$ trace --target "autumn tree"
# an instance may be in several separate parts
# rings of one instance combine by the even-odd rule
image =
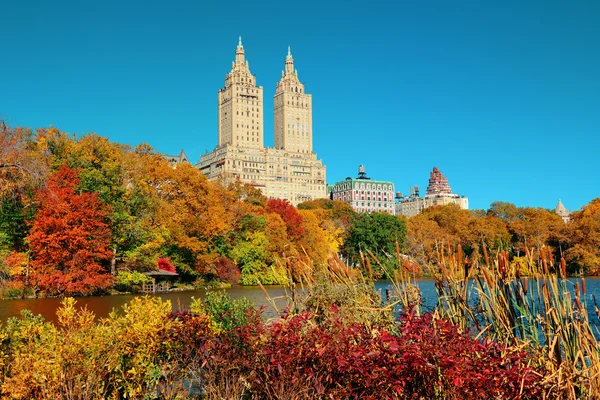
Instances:
[[[492,203],[487,211],[487,215],[490,215],[498,218],[502,221],[507,225],[508,225],[516,220],[521,218],[521,210],[515,205],[511,203],[505,202],[497,201]]]
[[[571,271],[594,275],[600,274],[600,198],[596,198],[580,210],[574,213],[568,226],[570,248],[565,253],[565,258],[569,262]]]
[[[157,211],[155,217],[155,222],[167,231],[166,243],[164,247],[172,261],[178,268],[179,273],[192,274],[194,270],[201,271],[213,263],[220,255],[218,249],[232,227],[227,212],[220,199],[220,191],[207,180],[198,169],[189,164],[181,164],[174,168],[162,160],[155,160],[146,179],[146,184],[157,201]]]
[[[437,259],[437,254],[440,249],[448,247],[455,248],[460,244],[464,253],[469,256],[472,261],[477,262],[482,255],[481,246],[485,246],[489,249],[505,248],[510,245],[511,237],[503,220],[495,213],[487,213],[482,210],[464,210],[454,204],[431,207],[427,208],[421,213],[409,219],[407,223],[408,233],[408,254],[414,257],[422,264],[436,263]]]
[[[4,121],[0,120],[0,198],[13,197],[24,194],[22,193],[29,189],[34,189],[40,186],[44,180],[48,172],[48,167],[34,135],[30,129],[20,128],[11,128],[6,125]]]
[[[24,239],[27,235],[29,230],[29,222],[33,217],[35,210],[33,195],[35,190],[43,185],[48,173],[48,165],[43,153],[40,149],[34,133],[30,129],[20,128],[12,128],[0,120],[0,250],[14,250],[20,252],[26,251]]]
[[[439,246],[449,243],[455,239],[442,230],[436,221],[429,219],[426,214],[419,214],[408,219],[406,223],[407,229],[407,253],[422,265],[430,264],[436,260],[436,251]]]
[[[298,204],[298,210],[312,210],[318,214],[321,221],[327,220],[334,224],[336,228],[342,230],[342,239],[350,228],[352,218],[357,214],[350,204],[344,201],[325,199],[314,199]]]
[[[112,281],[106,267],[107,261],[111,255],[109,248],[111,233],[107,222],[108,210],[100,201],[96,193],[75,191],[79,181],[76,171],[63,165],[58,171],[49,177],[47,187],[39,190],[36,195],[39,206],[31,231],[27,239],[32,255],[30,280],[34,287],[52,294],[88,294],[108,288]]]

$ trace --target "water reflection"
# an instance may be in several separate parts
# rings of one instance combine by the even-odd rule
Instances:
[[[56,310],[60,305],[61,299],[52,298],[46,299],[0,300],[0,321],[5,321],[10,317],[19,315],[22,309],[30,309],[35,315],[39,314],[48,320],[56,322]],[[77,298],[77,307],[86,307],[98,317],[106,317],[114,309],[120,310],[123,305],[138,295],[116,295],[112,296],[82,297]],[[277,313],[261,289],[256,287],[233,287],[225,290],[234,298],[246,297],[258,307],[265,306],[264,315],[267,319],[276,317]],[[206,290],[192,290],[194,291],[175,292],[156,294],[160,298],[171,301],[174,310],[189,306],[193,298],[204,298]],[[598,327],[600,324],[594,308],[592,295],[600,296],[600,279],[596,278],[586,279],[587,287],[586,299],[588,306],[588,311],[592,324]],[[424,279],[418,281],[425,310],[429,310],[436,306],[437,300],[434,281]],[[282,311],[286,308],[289,291],[279,286],[270,286],[265,288],[278,310]],[[389,281],[376,282],[376,288],[385,299],[385,291],[390,285]],[[572,284],[581,280],[573,279]]]

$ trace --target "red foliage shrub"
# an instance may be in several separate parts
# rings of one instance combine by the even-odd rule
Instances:
[[[255,398],[282,398],[285,394],[294,393],[294,398],[377,399],[412,398],[426,399],[435,398],[489,398],[532,399],[541,397],[544,388],[541,382],[542,373],[529,367],[525,353],[499,345],[495,342],[475,340],[449,322],[433,319],[431,315],[420,317],[406,315],[400,318],[397,332],[393,334],[381,328],[354,323],[344,323],[334,310],[330,320],[317,324],[310,313],[304,312],[267,325],[256,315],[248,319],[248,323],[210,337],[203,334],[198,337],[197,331],[207,332],[188,322],[189,326],[182,337],[189,338],[181,348],[192,352],[197,357],[205,378],[221,380],[227,378],[246,382],[248,393]]]
[[[458,326],[446,321],[433,319],[431,313],[422,317],[404,316],[400,319],[398,342],[400,356],[399,363],[404,371],[403,392],[408,395],[433,396],[438,393],[451,398],[503,398],[520,399],[541,398],[543,389],[539,372],[528,366],[526,352],[506,347],[489,340],[483,341],[472,339],[468,332],[460,332]]]
[[[527,364],[526,354],[503,347],[493,342],[482,342],[471,338],[468,333],[461,333],[455,325],[445,321],[435,320],[429,314],[423,317],[405,316],[400,321],[398,334],[392,334],[382,329],[358,324],[345,324],[338,318],[316,326],[307,312],[271,325],[268,329],[268,338],[256,360],[254,384],[251,389],[260,399],[300,388],[310,389],[310,397],[377,399],[402,398],[507,398],[516,399],[539,398],[542,389],[539,376]]]
[[[179,362],[185,365],[198,362],[207,349],[206,343],[214,337],[210,327],[210,319],[206,314],[198,315],[187,310],[172,312],[167,316],[167,320],[180,322],[178,324],[170,325],[169,329],[164,329],[159,333],[160,341],[164,350],[164,356],[168,358],[175,359]]]
[[[270,199],[267,203],[267,212],[276,213],[280,215],[282,219],[286,224],[288,235],[295,240],[299,239],[306,233],[302,225],[303,217],[298,213],[297,209],[286,200],[278,199]]]
[[[170,263],[170,259],[168,258],[158,258],[157,260],[158,268],[161,270],[174,273],[177,271],[176,270],[175,266]]]
[[[238,266],[230,259],[226,257],[219,257],[215,262],[215,266],[216,272],[220,280],[227,283],[233,284],[237,284],[241,276],[241,272]]]

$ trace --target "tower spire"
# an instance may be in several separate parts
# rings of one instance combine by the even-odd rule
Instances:
[[[245,62],[244,53],[244,48],[242,44],[242,41],[241,34],[238,39],[238,45],[236,49],[236,63],[238,64],[242,64]]]
[[[290,46],[288,46],[288,52],[285,61],[285,70],[286,74],[292,74],[294,71],[294,61],[292,57],[291,52]]]

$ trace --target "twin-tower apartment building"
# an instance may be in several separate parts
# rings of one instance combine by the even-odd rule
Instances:
[[[238,179],[258,188],[269,198],[287,199],[294,205],[307,200],[326,197],[326,167],[313,151],[312,140],[312,96],[305,92],[304,86],[299,80],[289,48],[281,78],[276,87],[274,98],[274,148],[264,147],[263,100],[263,87],[257,85],[255,76],[250,72],[249,63],[245,59],[245,51],[240,37],[231,71],[226,75],[225,85],[218,93],[218,145],[213,151],[201,156],[198,167],[209,180],[219,180],[225,185]]]

